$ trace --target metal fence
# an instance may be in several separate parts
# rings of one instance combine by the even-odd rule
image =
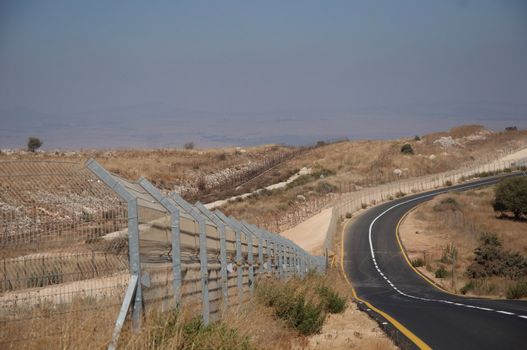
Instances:
[[[128,252],[126,240],[107,241],[100,238],[112,232],[127,232],[127,210],[122,201],[85,166],[66,162],[29,162],[9,161],[0,163],[0,348],[28,347],[28,342],[38,342],[45,347],[42,339],[61,335],[73,313],[83,312],[100,319],[98,312],[118,311],[128,280]]]
[[[382,185],[333,197],[331,222],[326,235],[323,247],[327,250],[333,249],[333,242],[338,221],[360,210],[376,204],[411,194],[422,192],[461,183],[477,178],[490,176],[502,173],[517,171],[527,172],[527,158],[504,161],[497,161],[472,168],[468,167],[444,173],[416,178]]]
[[[409,178],[397,178],[392,181],[383,183],[373,183],[369,186],[356,190],[345,192],[329,193],[323,196],[310,199],[300,204],[296,209],[278,217],[273,221],[263,224],[267,227],[282,232],[291,228],[326,209],[333,207],[337,210],[336,215],[342,217],[349,213],[353,213],[364,206],[368,206],[411,193],[416,193],[467,181],[476,177],[485,177],[499,172],[523,169],[527,166],[527,158],[512,160],[491,160],[469,164],[461,168],[441,173]]]
[[[28,342],[52,344],[71,328],[71,322],[84,322],[88,314],[97,321],[98,337],[106,337],[113,347],[130,308],[133,327],[139,327],[143,313],[153,310],[164,311],[182,306],[199,310],[205,324],[214,320],[224,306],[239,304],[249,297],[259,276],[265,274],[286,278],[295,275],[303,276],[311,269],[324,270],[326,258],[312,256],[287,239],[244,222],[240,222],[217,211],[211,212],[199,203],[192,206],[175,193],[164,194],[143,178],[133,182],[119,178],[92,160],[83,165],[53,162],[0,162],[0,258],[0,348],[26,347]],[[113,323],[117,325],[112,336]],[[49,343],[42,343],[44,337]]]

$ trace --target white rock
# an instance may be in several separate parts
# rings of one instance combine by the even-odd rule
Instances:
[[[456,146],[457,146],[461,145],[450,136],[446,137],[441,137],[432,142],[435,144],[439,144],[442,148],[448,148]]]

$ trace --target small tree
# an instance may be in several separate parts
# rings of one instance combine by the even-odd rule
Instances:
[[[39,148],[41,147],[43,143],[39,138],[35,137],[30,137],[28,138],[27,147],[28,151],[33,152],[34,152]]]
[[[421,139],[421,137],[417,135],[414,137],[414,141],[420,141]]]
[[[519,177],[517,178],[504,179],[497,187],[495,193],[495,197],[493,205],[494,210],[503,213],[508,211],[513,213],[515,218],[518,219],[523,215],[527,215],[527,177]]]
[[[401,151],[404,154],[414,154],[414,151],[411,145],[410,144],[406,144],[402,146]]]
[[[188,142],[184,144],[184,149],[191,150],[195,148],[195,146],[194,142]]]

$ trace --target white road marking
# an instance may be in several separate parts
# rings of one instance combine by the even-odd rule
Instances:
[[[497,310],[496,312],[508,315],[515,315],[514,313],[505,311]]]
[[[527,316],[513,314],[515,313],[500,310],[496,310],[489,308],[471,305],[444,300],[425,298],[412,295],[403,292],[398,289],[381,270],[378,265],[376,259],[372,239],[373,226],[377,220],[388,212],[399,206],[428,197],[432,197],[441,194],[450,192],[454,190],[458,190],[491,184],[495,182],[495,180],[491,180],[491,181],[479,183],[476,185],[470,185],[458,187],[452,190],[448,189],[421,196],[399,203],[385,210],[370,223],[368,240],[369,238],[370,251],[372,260],[377,271],[398,294],[410,298],[424,301],[435,302],[440,302],[463,307],[472,308],[485,311],[495,312],[512,316],[517,316],[527,320]]]

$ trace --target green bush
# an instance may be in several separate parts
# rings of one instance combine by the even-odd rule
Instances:
[[[527,215],[527,177],[519,177],[515,178],[511,178],[502,180],[495,190],[495,198],[493,204],[494,211],[505,212],[512,212],[517,220],[523,215]]]
[[[322,168],[310,174],[302,175],[298,177],[293,181],[287,184],[286,189],[290,189],[298,186],[302,186],[319,179],[322,179],[335,174],[336,173],[326,168]],[[330,184],[325,182],[320,182],[324,185],[318,185],[317,190],[319,193],[322,192],[326,193],[333,192],[336,188],[336,186]]]
[[[283,284],[276,282],[267,282],[257,285],[256,291],[257,293],[257,300],[267,306],[272,308],[276,316],[285,321],[288,326],[298,330],[302,334],[306,335],[315,334],[321,330],[325,317],[325,312],[323,303],[317,303],[311,299],[306,299],[305,292],[293,287],[294,280]]]
[[[313,181],[313,177],[309,174],[305,174],[307,175],[302,175],[297,178],[291,182],[287,184],[286,188],[289,189],[299,186],[305,185],[311,181]]]
[[[345,216],[347,219],[353,218],[352,217],[352,213],[351,212],[347,212]]]
[[[306,301],[305,296],[302,293],[294,298],[293,308],[289,309],[285,318],[289,324],[299,331],[302,335],[309,335],[317,333],[321,330],[325,317],[322,305],[317,305],[310,301]]]
[[[273,307],[276,315],[280,318],[286,321],[289,326],[296,329],[301,333],[305,335],[315,334],[320,331],[325,318],[325,314],[323,309],[323,305],[317,304],[310,300],[306,300],[305,294],[301,292],[296,294],[294,289],[290,288],[286,288],[278,300],[271,301],[269,306]]]
[[[191,150],[195,148],[195,143],[193,142],[188,142],[183,145],[183,148],[187,150]]]
[[[471,280],[465,284],[460,290],[461,294],[465,294],[469,291],[474,289],[475,285],[473,280]]]
[[[411,261],[412,266],[417,267],[421,267],[425,265],[425,263],[423,259],[421,258],[417,258]]]
[[[197,319],[184,325],[183,329],[184,339],[184,344],[179,348],[182,350],[207,349],[220,349],[247,350],[255,348],[251,345],[248,337],[239,335],[236,329],[229,328],[224,322],[215,322],[208,326],[204,326],[200,319]]]
[[[507,290],[506,295],[507,299],[518,299],[523,297],[527,297],[527,281],[519,281],[514,284],[509,286]]]
[[[176,350],[215,349],[251,350],[255,348],[251,345],[248,337],[239,335],[236,329],[229,328],[226,324],[220,321],[207,326],[203,324],[200,318],[196,318],[185,322],[180,319],[178,311],[171,312],[159,315],[153,327],[150,328],[148,334],[152,348],[165,348],[167,346]]]
[[[327,313],[340,313],[345,310],[347,301],[345,297],[340,296],[332,287],[328,285],[327,281],[315,271],[310,271],[307,276],[302,280],[294,278],[284,283],[273,279],[260,281],[256,286],[256,300],[260,303],[273,309],[274,314],[279,318],[283,320],[287,326],[295,329],[304,335],[310,335],[319,332],[323,324]]]
[[[502,276],[514,279],[522,278],[527,276],[527,258],[517,252],[505,251],[502,248],[502,243],[495,233],[484,233],[480,238],[480,245],[475,249],[474,254],[475,254],[473,263],[467,267],[467,275],[472,278],[480,278],[494,276]]]
[[[448,180],[444,183],[446,184],[444,185],[449,187],[453,185],[452,181]]]
[[[346,299],[340,296],[333,290],[327,286],[322,286],[318,288],[318,292],[322,299],[324,306],[325,311],[333,314],[337,313],[341,313],[345,310],[346,306]]]
[[[438,204],[434,205],[433,210],[438,212],[447,211],[447,210],[452,211],[456,211],[460,210],[460,206],[456,199],[452,198],[451,196],[440,201]]]
[[[443,278],[447,277],[448,273],[448,272],[445,268],[445,267],[441,265],[435,272],[435,277],[438,278]]]
[[[467,268],[467,274],[472,278],[481,278],[501,274],[502,246],[502,244],[498,237],[495,233],[483,233],[480,238],[480,245],[475,249],[474,254],[475,254],[473,263]]]
[[[27,147],[28,151],[33,152],[34,152],[39,148],[41,147],[43,143],[39,138],[35,137],[30,137],[28,138]]]
[[[320,181],[317,185],[316,189],[315,189],[317,193],[321,194],[325,194],[333,192],[335,192],[337,188],[336,186],[324,181]]]
[[[406,154],[414,154],[414,151],[411,145],[410,144],[406,144],[401,147],[401,153]]]

